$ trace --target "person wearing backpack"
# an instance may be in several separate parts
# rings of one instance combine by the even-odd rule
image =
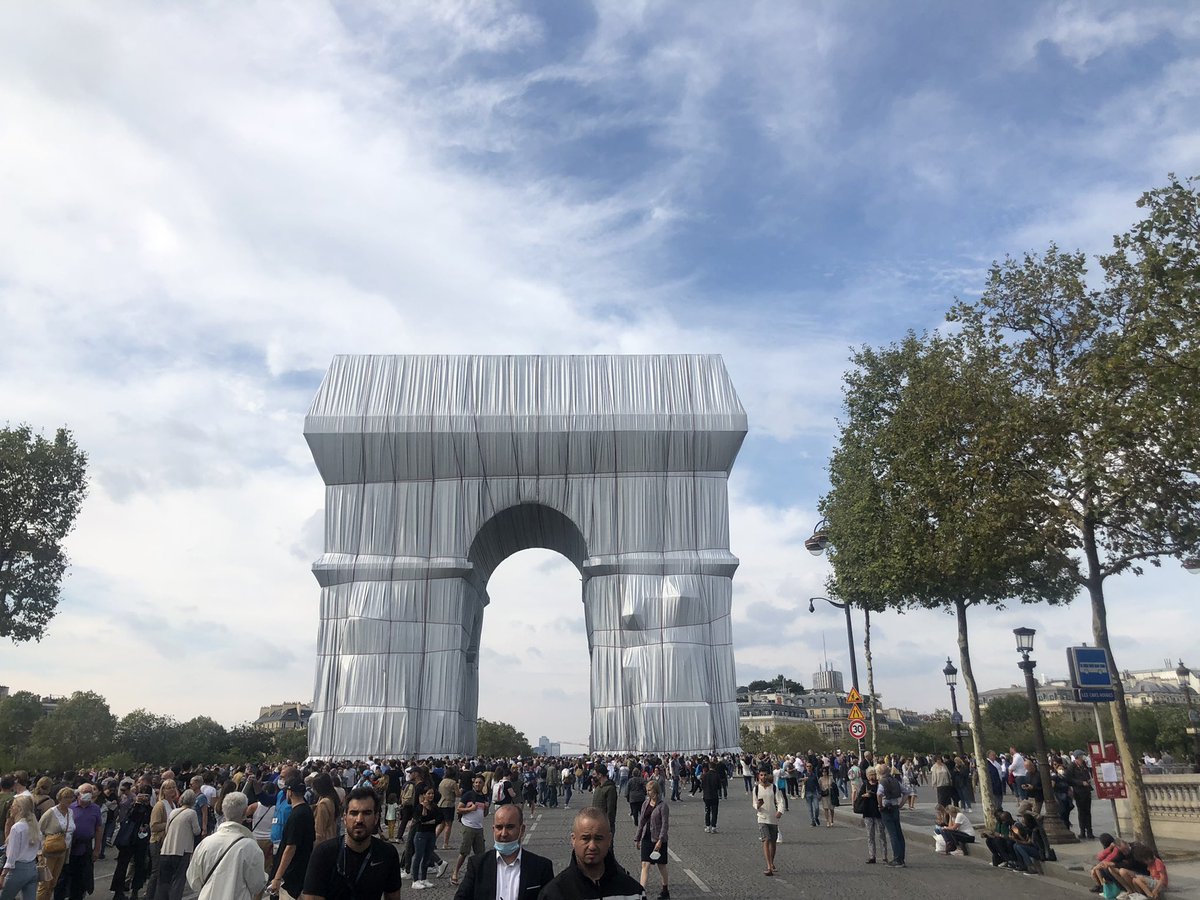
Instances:
[[[893,852],[893,859],[887,864],[891,867],[905,867],[905,841],[900,822],[900,809],[904,799],[904,790],[893,769],[885,764],[881,764],[877,767],[879,778],[878,797],[881,817]]]

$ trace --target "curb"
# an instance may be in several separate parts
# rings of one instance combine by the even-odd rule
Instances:
[[[1071,868],[1061,863],[1048,861],[1043,863],[1045,877],[1084,888],[1090,887],[1093,883],[1087,871]],[[985,845],[980,842],[973,846],[970,856],[956,857],[969,864],[973,863],[990,867],[990,854]],[[922,839],[932,842],[933,832],[923,826],[901,824],[907,842],[911,833],[916,839]]]

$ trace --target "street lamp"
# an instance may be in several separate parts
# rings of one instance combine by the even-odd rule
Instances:
[[[1064,825],[1060,815],[1051,780],[1047,747],[1034,676],[1035,661],[1029,659],[1036,630],[1022,627],[1013,630],[1022,660],[1018,664],[1025,676],[1027,697],[1034,728],[1037,747],[1037,759],[1043,794],[1043,816],[1042,825],[1050,843],[1078,843],[1078,837]]]
[[[1192,557],[1182,561],[1182,566],[1189,574],[1200,575],[1200,557]]]
[[[823,554],[829,545],[829,539],[826,531],[827,521],[823,517],[814,529],[813,533],[804,543],[807,550],[814,556],[819,556]]]
[[[1200,712],[1193,707],[1190,684],[1191,670],[1180,661],[1176,673],[1180,687],[1183,690],[1188,711],[1189,729],[1193,735],[1194,741],[1194,758],[1193,771],[1200,773]]]
[[[952,715],[951,719],[958,750],[958,754],[961,759],[966,760],[963,743],[961,726],[962,718],[957,709],[956,696],[956,686],[958,670],[953,665],[951,659],[947,656],[946,667],[942,670],[947,684],[950,689],[952,705]]]
[[[853,632],[850,604],[837,602],[825,597],[811,597],[809,601],[809,613],[815,612],[814,601],[823,600],[832,606],[843,610],[845,614],[850,662],[852,687],[860,696],[854,637]],[[860,760],[864,749],[864,740],[858,739]]]

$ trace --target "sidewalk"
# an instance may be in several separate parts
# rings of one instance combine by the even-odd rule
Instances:
[[[1159,838],[1156,842],[1160,853],[1167,866],[1169,886],[1167,897],[1200,900],[1200,845],[1195,842]],[[1076,844],[1053,844],[1058,861],[1045,863],[1046,877],[1087,888],[1094,884],[1088,874],[1101,847],[1098,840],[1083,840]],[[907,841],[911,841],[915,852],[933,852],[933,805],[927,802],[910,811],[904,810],[902,823]],[[1104,831],[1116,834],[1111,824],[1111,815],[1096,807],[1094,829],[1097,836]],[[990,864],[990,856],[986,847],[976,845],[962,861]],[[969,815],[977,831],[983,828],[982,808],[977,805]]]

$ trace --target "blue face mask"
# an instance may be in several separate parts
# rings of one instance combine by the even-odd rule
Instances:
[[[518,851],[520,844],[519,840],[504,842],[494,840],[494,848],[499,855],[504,856],[510,855]]]

